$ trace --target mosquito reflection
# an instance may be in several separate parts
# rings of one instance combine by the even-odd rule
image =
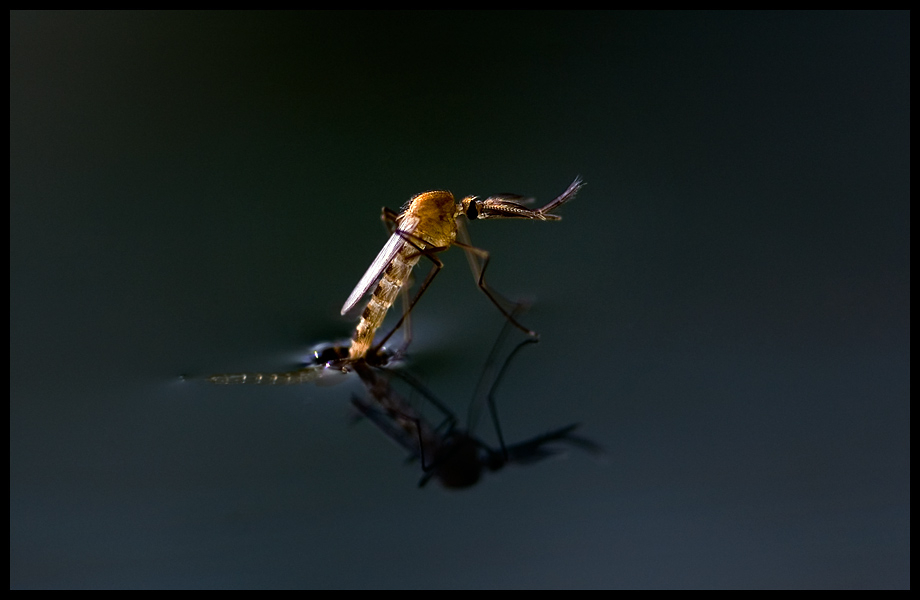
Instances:
[[[503,305],[511,304],[485,283],[485,274],[489,261],[489,253],[470,244],[462,217],[471,220],[510,218],[548,221],[562,219],[552,212],[573,198],[584,183],[577,177],[564,192],[542,208],[532,210],[523,205],[531,201],[519,195],[503,194],[480,199],[471,195],[457,203],[450,191],[429,191],[413,196],[398,214],[384,207],[382,217],[391,232],[391,236],[353,290],[341,309],[343,315],[353,309],[370,290],[374,289],[352,338],[348,357],[352,362],[365,357],[372,347],[375,333],[398,295],[406,286],[412,270],[423,255],[433,263],[433,267],[392,331],[378,343],[378,348],[400,327],[443,265],[436,255],[455,244],[465,250],[479,287],[511,323],[534,338],[536,334],[519,323]]]
[[[374,367],[363,361],[357,361],[353,365],[367,391],[366,396],[352,396],[352,402],[359,412],[409,453],[409,460],[419,460],[424,473],[418,485],[423,486],[432,478],[437,479],[444,487],[456,489],[470,487],[479,481],[484,471],[497,471],[510,464],[531,464],[555,454],[560,450],[554,444],[565,444],[598,454],[601,450],[597,444],[574,433],[578,425],[572,424],[512,445],[505,444],[499,421],[495,399],[495,393],[512,360],[524,347],[538,341],[531,338],[518,343],[504,360],[488,390],[486,400],[499,443],[498,448],[491,447],[471,432],[475,420],[472,409],[467,429],[461,428],[455,414],[423,385],[408,373]],[[444,416],[440,425],[432,425],[391,384],[391,377],[399,377],[416,390]],[[483,372],[483,378],[491,370],[507,330],[507,324],[495,344]],[[477,404],[474,397],[471,409]]]

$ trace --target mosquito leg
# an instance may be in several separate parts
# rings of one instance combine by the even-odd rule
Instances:
[[[489,263],[490,255],[486,250],[473,246],[467,229],[463,220],[458,220],[458,226],[457,239],[453,244],[463,249],[467,257],[469,265],[478,286],[505,317],[516,327],[533,338],[540,338],[538,334],[519,323],[513,315],[526,306],[526,302],[514,302],[506,298],[500,293],[489,286],[485,281],[485,272]],[[502,302],[513,307],[511,311],[506,310]]]
[[[397,357],[405,354],[412,340],[411,314],[411,309],[408,290],[411,285],[411,275],[410,279],[407,283],[400,291],[400,295],[403,308],[403,321],[402,326],[403,340],[399,349],[396,353]]]
[[[454,244],[463,249],[471,259],[471,265],[475,262],[482,261],[474,269],[474,277],[476,277],[478,286],[503,315],[507,319],[516,327],[529,336],[536,339],[539,338],[539,334],[529,329],[517,321],[511,313],[502,306],[502,302],[515,306],[521,305],[523,303],[516,303],[509,300],[488,285],[485,280],[485,273],[489,263],[490,257],[488,251],[464,243],[454,242]]]
[[[396,326],[374,347],[373,351],[377,353],[399,328],[403,326],[403,340],[399,350],[394,354],[398,356],[403,355],[410,344],[412,339],[410,312],[419,299],[423,291],[437,272],[429,274],[428,278],[413,300],[409,302],[408,290],[412,285],[406,285],[400,290],[403,306],[403,314]],[[420,254],[424,254],[433,260],[438,270],[444,265],[437,259],[432,257],[434,253],[442,251],[447,248],[433,248],[425,249],[421,240],[417,242],[412,239],[419,239],[407,233],[401,232],[400,235],[411,245],[418,250]],[[381,219],[387,227],[388,233],[392,235],[397,229],[398,213],[384,206],[381,213]]]
[[[419,289],[415,296],[409,304],[404,313],[395,326],[375,347],[375,351],[378,351],[383,345],[402,325],[407,320],[408,316],[434,278],[443,266],[442,262],[434,256],[425,254],[432,260],[434,264],[431,270]]]
[[[490,413],[497,435],[500,445],[503,457],[506,462],[509,458],[508,451],[503,438],[497,411],[497,406],[495,400],[495,393],[499,384],[503,378],[511,361],[520,350],[526,345],[539,342],[539,339],[529,338],[519,343],[509,355],[504,362],[487,396],[487,400]]]
[[[444,419],[434,430],[439,433],[446,425],[446,432],[449,433],[455,429],[458,421],[456,415],[442,402],[420,381],[413,375],[405,371],[399,370],[393,370],[388,372],[404,381],[418,392],[443,415]]]
[[[495,368],[498,363],[498,358],[508,334],[513,324],[510,320],[506,320],[494,342],[477,380],[473,395],[469,405],[466,422],[469,429],[475,428],[477,420],[476,410],[480,400],[493,392],[485,392],[484,382],[491,380],[493,389],[499,381],[493,375]],[[517,304],[511,313],[516,317],[528,307],[523,304]],[[505,362],[510,359],[509,355]]]
[[[382,207],[381,219],[384,223],[390,235],[396,230],[396,223],[399,213],[396,212],[386,207]]]
[[[425,453],[425,443],[422,431],[423,423],[420,417],[406,414],[402,412],[392,409],[386,409],[391,418],[408,422],[413,423],[415,429],[418,445],[419,458],[422,469],[424,473],[433,472],[435,465],[427,463]]]
[[[396,392],[387,379],[379,376],[376,370],[362,360],[354,363],[354,368],[364,384],[371,398],[375,401],[376,409],[366,406],[358,397],[353,397],[353,403],[363,414],[400,443],[405,433],[417,439],[419,457],[424,471],[429,471],[434,467],[425,460],[425,437],[434,442],[435,452],[437,446],[436,437],[431,435],[431,429],[403,398]],[[408,432],[406,424],[411,424],[415,434]],[[404,433],[394,433],[397,429]],[[385,418],[376,418],[375,414]]]
[[[411,424],[415,434],[408,434],[416,438],[418,457],[421,463],[423,470],[427,473],[433,470],[434,465],[429,465],[426,459],[425,444],[422,429],[423,425],[420,418],[406,414],[390,407],[384,407],[377,402],[378,406],[374,406],[357,396],[352,395],[352,404],[361,414],[388,435],[398,442],[405,438],[401,437],[407,432],[407,424]],[[416,457],[410,456],[410,460]]]
[[[415,296],[406,308],[402,316],[392,330],[374,347],[374,351],[378,352],[385,342],[402,326],[417,303],[443,266],[443,263],[434,255],[446,249],[441,247],[423,248],[417,242],[413,241],[414,236],[407,234],[401,234],[407,242],[418,250],[420,254],[424,255],[432,261],[433,267],[420,287]]]
[[[407,283],[400,291],[400,296],[402,300],[404,320],[403,327],[403,340],[399,349],[394,355],[399,356],[404,354],[411,342],[412,338],[411,319],[409,313],[409,299],[408,290],[411,286],[411,274],[410,279]],[[381,219],[387,228],[388,234],[392,235],[397,230],[397,225],[398,213],[386,207],[382,207]],[[403,237],[408,241],[408,236]]]

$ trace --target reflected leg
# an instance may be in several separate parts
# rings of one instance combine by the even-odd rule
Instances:
[[[485,280],[485,274],[490,258],[488,251],[474,246],[469,242],[469,236],[464,225],[459,220],[458,225],[458,238],[464,238],[460,241],[453,244],[463,249],[466,254],[478,286],[506,318],[516,327],[533,338],[540,338],[538,334],[519,323],[512,314],[515,310],[510,311],[505,308],[502,303],[516,307],[522,304],[510,301],[487,284]]]

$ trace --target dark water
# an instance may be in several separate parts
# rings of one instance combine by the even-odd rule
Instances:
[[[10,13],[10,587],[910,587],[910,34],[908,13],[628,14],[414,14]],[[489,279],[501,292],[536,302],[522,320],[543,335],[513,366],[499,394],[504,434],[514,441],[574,422],[607,450],[601,461],[577,452],[530,467],[505,470],[465,493],[415,487],[420,470],[367,422],[349,427],[351,383],[329,388],[207,387],[178,376],[287,367],[312,342],[348,336],[354,323],[337,311],[386,238],[378,213],[425,189],[447,188],[459,195],[512,191],[550,200],[579,173],[589,183],[557,223],[487,222],[470,225],[474,242],[493,253]],[[444,254],[445,267],[416,312],[413,368],[462,416],[501,317],[475,288],[461,251]],[[484,418],[477,431],[495,441]]]

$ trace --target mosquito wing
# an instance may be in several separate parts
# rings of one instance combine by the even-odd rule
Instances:
[[[365,273],[348,298],[341,311],[342,316],[352,309],[380,278],[386,268],[406,242],[406,234],[412,234],[418,225],[419,219],[416,215],[403,213],[397,220],[398,226]]]
[[[397,229],[391,236],[353,290],[341,309],[342,316],[350,311],[370,290],[379,279],[386,268],[405,243],[405,240]]]
[[[573,424],[566,427],[555,430],[535,437],[520,443],[507,447],[507,452],[511,461],[521,464],[531,464],[559,453],[558,449],[547,447],[548,444],[557,443],[566,443],[592,454],[603,454],[603,448],[591,440],[571,433],[580,425]]]
[[[535,202],[535,198],[512,193],[500,193],[489,196],[486,200],[495,200],[513,202],[523,205],[528,205]]]

